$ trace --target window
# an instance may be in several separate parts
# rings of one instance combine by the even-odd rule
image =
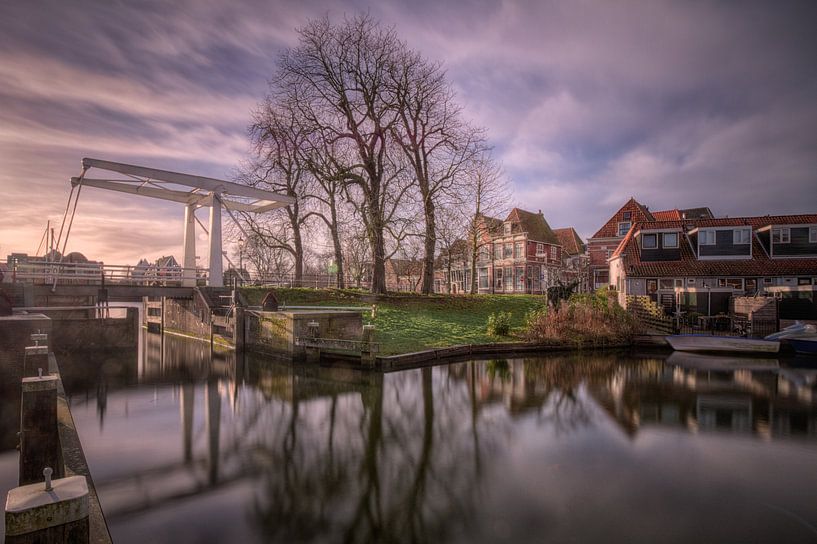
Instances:
[[[537,256],[546,256],[545,249],[545,247],[543,243],[537,243]]]
[[[494,283],[495,289],[497,289],[501,290],[503,285],[503,269],[501,268],[496,268],[494,272],[495,277],[495,281]]]
[[[733,245],[746,244],[750,244],[750,229],[735,229],[733,232]]]
[[[813,227],[809,227],[809,243],[817,243],[817,226],[811,226]]]
[[[551,259],[554,260],[558,260],[558,249],[555,245],[550,247]]]
[[[631,221],[632,216],[632,212],[628,211],[624,212],[623,211],[622,218],[625,221]]]
[[[494,260],[501,260],[502,258],[502,245],[500,244],[494,244]]]
[[[511,234],[511,231],[512,227],[511,223],[505,223],[504,226],[504,235],[507,236]]]
[[[478,270],[478,281],[480,289],[486,289],[489,287],[488,278],[488,268],[482,268]]]
[[[659,280],[659,285],[660,289],[672,289],[674,284],[674,283],[673,279],[663,279],[663,278]]]
[[[772,229],[772,243],[790,243],[790,228],[786,227],[780,227]]]
[[[798,277],[798,285],[810,285],[811,283],[811,278],[807,277]]]
[[[772,285],[773,283],[773,278],[765,277],[767,278],[763,278],[763,284],[766,285]]]
[[[753,278],[746,278],[745,281],[745,290],[747,294],[751,295],[757,293],[757,280]]]
[[[658,280],[656,279],[647,279],[646,282],[646,289],[648,294],[653,294],[657,293],[658,289]]]
[[[678,288],[682,288],[683,286],[683,279],[677,278],[679,279],[675,279],[675,287]],[[693,281],[694,283],[694,280]]]
[[[618,236],[625,236],[630,229],[631,225],[631,222],[627,221],[623,222],[619,222],[618,225]]]
[[[483,263],[489,261],[490,259],[490,250],[491,249],[486,246],[481,246],[479,249],[478,260]]]
[[[687,280],[687,284],[690,285],[694,285],[695,283],[695,279],[693,278],[688,278]]]
[[[699,245],[703,246],[706,245],[715,245],[715,231],[699,231]]]
[[[726,279],[724,278],[719,278],[717,281],[717,286],[720,287],[726,287]]]
[[[524,242],[516,242],[514,245],[514,258],[517,259],[524,258]]]
[[[678,233],[672,232],[674,233],[663,233],[663,248],[678,248]]]
[[[642,247],[645,249],[657,249],[657,234],[644,234],[642,237]]]
[[[513,253],[513,244],[511,243],[507,243],[505,244],[504,245],[504,258],[511,258]]]
[[[726,281],[727,286],[731,287],[736,290],[743,290],[743,282],[742,278],[728,278]]]
[[[524,277],[525,267],[516,267],[516,276],[515,289],[518,291],[524,291]]]
[[[513,269],[510,267],[505,267],[504,271],[505,291],[512,291],[513,285]]]

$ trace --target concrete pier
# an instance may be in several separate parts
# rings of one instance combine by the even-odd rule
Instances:
[[[44,467],[53,467],[55,477],[61,477],[63,473],[63,466],[57,419],[57,383],[59,379],[55,376],[45,375],[41,377],[27,377],[22,380],[20,455],[20,463],[19,484],[24,485],[42,481],[43,477],[42,471]]]
[[[65,544],[72,543],[79,544],[89,542],[89,489],[84,475],[52,480],[48,475],[47,481],[23,486],[11,490],[8,495],[5,510],[6,544],[29,544],[36,543]]]

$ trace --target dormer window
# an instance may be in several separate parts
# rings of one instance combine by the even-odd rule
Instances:
[[[715,245],[715,231],[699,231],[699,245],[703,246],[706,245]]]
[[[772,228],[772,243],[790,243],[791,238],[790,233],[790,228],[786,227]]]
[[[746,244],[750,244],[750,229],[746,229],[735,229],[733,232],[733,245]]]
[[[658,247],[657,234],[644,234],[642,237],[642,247],[645,249],[655,249]]]
[[[510,222],[504,224],[504,235],[507,236],[511,235],[511,232],[512,226]]]
[[[618,236],[624,236],[627,234],[631,227],[631,222],[627,221],[623,221],[625,222],[619,222],[618,225]]]
[[[679,248],[678,241],[678,233],[674,232],[663,233],[663,246],[665,249],[672,248]]]

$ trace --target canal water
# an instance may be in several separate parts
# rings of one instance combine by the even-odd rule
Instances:
[[[436,543],[617,542],[817,542],[817,365],[807,360],[746,360],[628,354],[578,354],[463,362],[381,375],[345,369],[296,365],[229,353],[212,355],[205,343],[147,334],[140,352],[75,354],[60,361],[74,417],[115,543],[300,542],[432,542]]]

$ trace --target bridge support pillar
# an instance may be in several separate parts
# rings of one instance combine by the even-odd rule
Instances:
[[[209,219],[209,265],[210,269],[209,273],[208,284],[210,286],[223,287],[222,245],[221,210],[221,199],[217,193],[213,193]]]
[[[210,208],[210,276],[207,280],[207,285],[214,287],[224,287],[224,275],[221,260],[222,260],[221,249],[221,198],[215,193],[213,193],[213,202]]]
[[[186,287],[196,287],[196,278],[195,269],[196,265],[195,258],[196,251],[195,242],[195,213],[196,205],[192,204],[188,204],[185,208],[184,255],[182,268],[184,268],[182,285]]]

